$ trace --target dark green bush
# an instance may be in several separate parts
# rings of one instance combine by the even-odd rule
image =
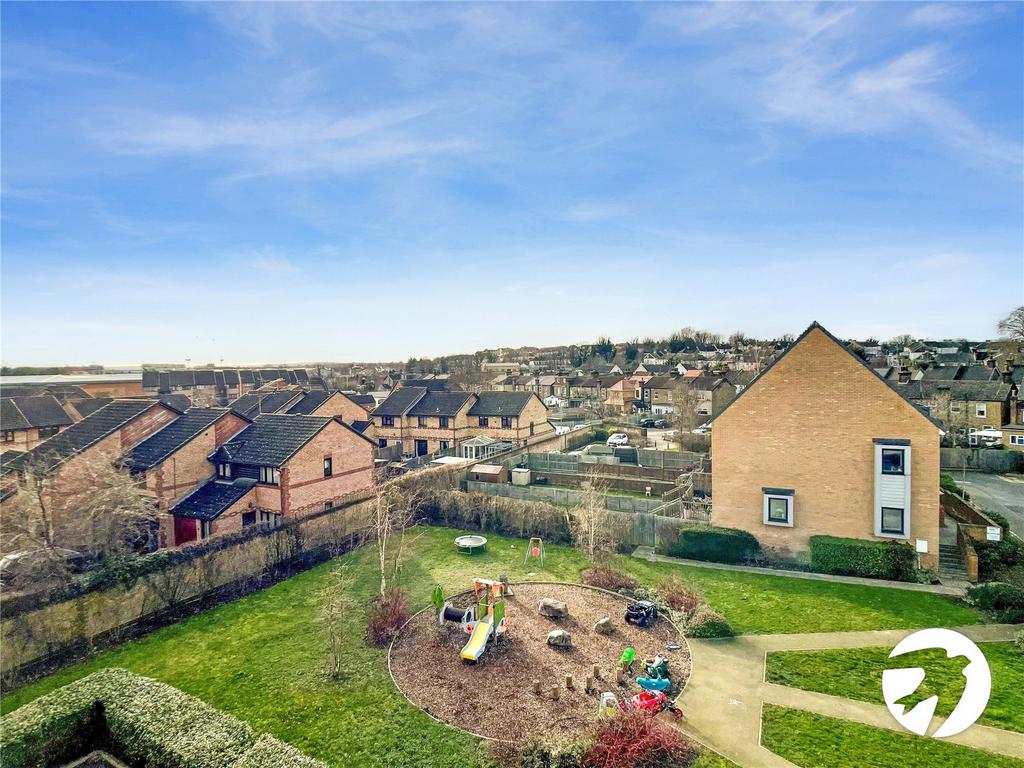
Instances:
[[[874,541],[818,535],[810,538],[811,569],[815,571],[825,573],[914,582],[916,574],[916,554],[908,543],[893,541]]]
[[[1024,590],[1013,585],[1000,582],[988,582],[968,589],[967,598],[969,602],[981,609],[992,613],[999,622],[1006,623],[1024,623]]]
[[[942,473],[940,476],[940,487],[963,498],[966,502],[970,500],[970,495],[957,484],[952,476],[947,473]]]
[[[677,542],[667,548],[666,554],[676,557],[705,561],[727,563],[742,563],[760,555],[762,551],[760,545],[754,536],[748,532],[736,529],[709,527],[690,527],[681,531]]]
[[[702,606],[696,610],[686,627],[686,636],[696,638],[712,638],[729,637],[734,634],[732,628],[724,617],[706,606]]]

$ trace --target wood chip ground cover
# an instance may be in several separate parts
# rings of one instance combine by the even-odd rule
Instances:
[[[597,719],[599,693],[585,694],[584,683],[596,663],[601,670],[598,691],[611,690],[622,696],[640,692],[633,678],[641,672],[638,663],[625,688],[615,685],[615,666],[624,647],[633,646],[638,660],[661,653],[670,658],[670,673],[676,693],[690,676],[689,652],[673,626],[660,618],[649,630],[624,623],[627,599],[580,585],[566,584],[515,584],[506,606],[508,637],[487,649],[477,664],[462,662],[460,652],[468,637],[456,623],[438,627],[433,610],[421,612],[402,630],[391,651],[391,670],[398,686],[412,702],[440,720],[483,736],[512,742],[529,735],[567,735],[587,727]],[[538,615],[537,604],[546,596],[566,603],[570,614],[566,619],[551,619]],[[564,629],[572,635],[573,648],[561,651],[546,645],[546,636],[553,629]],[[609,635],[600,635],[592,627],[604,615],[610,617],[615,630]],[[533,693],[532,681],[541,679],[544,692],[539,696]],[[572,691],[565,688],[565,675],[572,675],[576,684]],[[680,643],[681,650],[665,652],[667,643]],[[461,607],[472,603],[472,594],[457,601]],[[555,685],[560,688],[558,701],[550,693]]]

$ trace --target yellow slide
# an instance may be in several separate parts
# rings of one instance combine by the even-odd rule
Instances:
[[[462,650],[461,655],[463,659],[476,662],[484,651],[488,640],[491,634],[493,625],[493,616],[487,615],[479,620],[475,626],[469,640]]]

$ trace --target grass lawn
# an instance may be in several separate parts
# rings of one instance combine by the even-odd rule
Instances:
[[[320,591],[335,564],[327,563],[260,592],[229,603],[110,650],[6,695],[0,702],[0,711],[6,711],[101,667],[120,666],[171,684],[333,765],[458,767],[482,765],[482,751],[475,739],[437,723],[407,703],[388,677],[385,652],[364,645],[365,611],[354,611],[349,624],[347,673],[341,681],[325,677],[326,642],[318,622]],[[932,594],[659,564],[619,557],[615,562],[644,581],[655,583],[673,572],[702,589],[710,602],[742,632],[788,632],[969,624],[980,620],[975,612]],[[422,527],[409,533],[401,580],[409,589],[415,609],[428,605],[431,588],[439,582],[449,594],[470,588],[472,577],[507,574],[511,580],[575,581],[588,562],[577,550],[549,545],[544,570],[531,561],[532,578],[523,565],[525,541],[488,534],[488,551],[474,557],[455,553],[452,540],[459,531]],[[373,595],[377,585],[375,551],[368,547],[339,559],[352,565],[361,606]]]
[[[965,682],[961,672],[964,659],[948,659],[941,649],[931,649],[888,659],[889,648],[865,648],[769,653],[766,674],[769,681],[808,690],[882,704],[881,677],[883,668],[922,666],[928,673],[916,696],[918,701],[933,695],[939,695],[938,715],[947,716],[960,698]],[[980,647],[988,660],[992,675],[992,693],[987,707],[979,722],[986,725],[1024,732],[1024,654],[1011,643],[981,643]],[[908,707],[915,703],[907,700]]]
[[[734,572],[690,566],[673,565],[623,558],[627,563],[622,565],[641,580],[655,583],[674,571],[685,581],[702,589],[708,602],[726,617],[737,633],[804,633],[928,627],[954,627],[979,623],[981,619],[977,612],[944,596],[928,593],[861,585],[802,579],[758,573]]]
[[[912,734],[885,730],[866,725],[766,704],[763,715],[762,743],[765,747],[802,768],[935,768],[939,766],[984,766],[988,768],[1024,768],[1024,760],[1019,760]]]

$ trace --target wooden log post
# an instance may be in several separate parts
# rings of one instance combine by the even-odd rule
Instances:
[[[601,680],[601,673],[599,665],[594,664],[592,670],[592,676],[594,680]]]
[[[588,676],[585,682],[585,693],[589,694],[596,691],[596,685],[594,677]]]
[[[616,683],[621,686],[625,684],[624,671],[621,667],[616,670]]]
[[[558,701],[560,698],[560,688],[556,685],[552,687],[551,695],[553,700]]]
[[[542,691],[541,681],[537,679],[532,680],[532,689],[534,694],[540,695]]]
[[[567,674],[565,677],[565,686],[567,690],[573,690],[575,685],[573,675]]]

